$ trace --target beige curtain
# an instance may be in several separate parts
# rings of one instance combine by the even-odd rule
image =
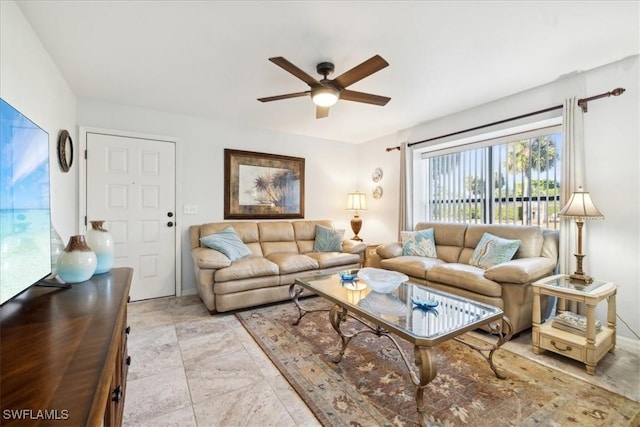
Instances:
[[[562,157],[563,170],[560,200],[561,208],[567,203],[573,191],[582,186],[587,190],[585,180],[584,140],[583,125],[583,110],[577,105],[578,97],[565,99],[563,113],[563,132],[564,138],[563,142]],[[576,234],[575,219],[561,219],[560,232],[560,264],[559,273],[570,274],[575,271]]]
[[[398,240],[400,237],[400,231],[411,230],[413,229],[413,193],[412,189],[413,159],[413,149],[405,142],[400,145],[400,175],[399,220]]]

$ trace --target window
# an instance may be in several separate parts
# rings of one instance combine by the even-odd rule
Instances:
[[[424,179],[424,212],[419,213],[419,220],[438,221],[535,225],[551,228],[559,228],[560,195],[562,136],[559,125],[548,128],[457,146],[450,144],[448,149],[423,153],[420,161]]]

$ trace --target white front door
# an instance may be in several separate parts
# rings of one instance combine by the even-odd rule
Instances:
[[[87,221],[106,220],[105,226],[114,237],[116,267],[129,266],[135,269],[130,293],[131,301],[175,295],[176,285],[175,170],[175,142],[125,136],[86,132],[87,159],[86,164],[86,209]]]

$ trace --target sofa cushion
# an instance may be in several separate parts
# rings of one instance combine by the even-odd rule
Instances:
[[[343,252],[311,252],[304,255],[306,255],[314,259],[318,262],[319,268],[323,269],[342,266],[361,262],[360,261],[360,254],[355,254]]]
[[[426,271],[445,262],[436,258],[430,258],[418,256],[400,256],[395,258],[383,259],[381,261],[381,267],[385,269],[391,270],[403,273],[417,278],[426,279]]]
[[[416,256],[423,256],[431,258],[438,258],[435,245],[434,232],[434,228],[429,228],[429,229],[417,231],[401,231],[401,239],[403,247],[403,255]]]
[[[319,268],[319,265],[317,261],[309,256],[295,253],[273,253],[267,257],[269,260],[277,265],[279,269],[279,274],[286,274],[310,270],[315,270]]]
[[[459,262],[459,256],[464,246],[467,224],[431,222],[422,222],[415,225],[415,230],[424,230],[430,228],[434,228],[434,235],[438,257],[446,262]]]
[[[235,261],[228,267],[217,270],[214,274],[214,278],[216,282],[222,282],[257,277],[277,275],[279,274],[278,265],[261,256],[252,255]]]
[[[542,228],[535,226],[507,225],[495,224],[469,224],[465,236],[464,249],[458,262],[464,263],[468,261],[473,251],[484,234],[486,232],[505,239],[515,240],[516,239],[522,241],[514,257],[515,259],[520,258],[537,257],[541,255],[544,237]],[[437,231],[436,233],[436,243],[437,241]]]
[[[200,238],[201,243],[209,248],[214,249],[224,254],[232,261],[248,256],[252,254],[251,250],[244,244],[232,226],[228,226],[222,230]]]
[[[316,226],[321,225],[329,228],[333,228],[332,222],[329,220],[300,220],[292,222],[296,241],[298,246],[298,252],[302,254],[313,251],[316,235]]]
[[[485,271],[480,268],[466,264],[454,263],[442,263],[427,270],[426,275],[426,279],[430,282],[437,282],[491,297],[500,297],[502,294],[502,288],[500,284],[488,279],[484,275]]]
[[[485,232],[483,236],[478,243],[469,261],[469,264],[475,266],[486,269],[504,262],[511,260],[521,244],[520,240],[511,240],[502,238]]]
[[[342,241],[344,234],[344,230],[338,230],[320,225],[316,225],[315,242],[313,248],[313,252],[342,252]]]

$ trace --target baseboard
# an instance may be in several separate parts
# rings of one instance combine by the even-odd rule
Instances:
[[[623,336],[616,334],[616,346],[626,349],[632,352],[640,353],[640,340],[635,339]]]
[[[196,295],[197,293],[197,289],[195,288],[185,288],[187,289],[182,289],[181,297],[182,296],[187,296]]]

